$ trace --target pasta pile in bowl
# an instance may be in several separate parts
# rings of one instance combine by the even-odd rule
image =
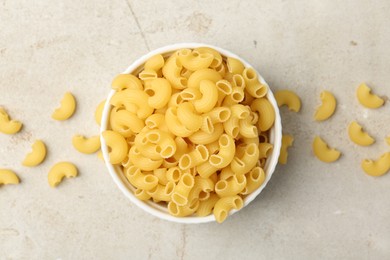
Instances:
[[[200,223],[212,221],[223,222],[227,217],[250,203],[261,191],[269,180],[277,164],[281,143],[281,125],[278,107],[271,91],[262,77],[246,62],[228,51],[209,45],[191,43],[172,45],[155,50],[137,60],[122,74],[115,77],[112,83],[112,88],[104,108],[101,127],[101,136],[102,150],[108,170],[118,186],[130,200],[143,209],[160,218],[181,223]]]

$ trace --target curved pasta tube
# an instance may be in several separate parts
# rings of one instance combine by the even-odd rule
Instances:
[[[124,137],[118,133],[110,130],[105,130],[102,134],[107,146],[112,150],[109,153],[109,159],[110,163],[114,164],[118,164],[122,162],[126,157],[128,152],[128,145]]]
[[[187,204],[188,202],[188,197],[191,190],[194,186],[195,181],[193,176],[188,173],[186,173],[181,176],[181,178],[178,183],[175,187],[172,196],[172,201],[178,205],[179,206],[183,206]]]
[[[2,108],[0,108],[0,132],[6,134],[14,134],[20,131],[22,127],[22,123],[18,121],[12,120],[10,120],[9,116],[6,111]]]
[[[218,223],[222,223],[227,217],[230,211],[230,210],[234,209],[238,210],[242,208],[244,203],[241,197],[237,195],[233,196],[227,197],[225,197],[218,200],[214,207],[213,213],[214,213],[215,218]]]
[[[243,72],[242,71],[242,75],[245,81],[245,86],[246,84],[245,90],[252,96],[256,98],[260,98],[265,97],[268,91],[267,86],[260,83],[256,71],[252,68],[245,68]]]
[[[75,135],[72,140],[72,143],[75,149],[81,153],[90,154],[97,152],[100,148],[101,144],[100,143],[100,136],[93,136],[89,138],[87,138],[81,135]]]
[[[157,54],[148,59],[145,63],[144,68],[148,70],[158,71],[159,70],[164,66],[165,62],[163,57],[161,54]]]
[[[143,69],[138,75],[139,78],[143,81],[145,85],[149,83],[150,81],[158,78],[158,75],[156,71],[148,69]]]
[[[275,119],[275,112],[273,107],[271,103],[265,98],[258,98],[260,99],[255,99],[252,104],[251,107],[252,110],[258,112],[259,116],[257,124],[258,129],[262,132],[264,132],[268,130],[273,126]]]
[[[214,193],[212,194],[210,194],[209,198],[206,200],[200,201],[199,206],[196,212],[196,215],[200,217],[207,216],[211,214],[216,203],[216,202],[220,199],[219,196]]]
[[[205,80],[200,82],[199,92],[200,91],[202,95],[203,96],[199,99],[194,101],[193,103],[195,108],[198,113],[205,113],[210,111],[214,108],[217,103],[218,99],[218,90],[214,82],[207,80]]]
[[[150,190],[147,192],[154,200],[161,201],[165,201],[167,202],[171,200],[171,196],[175,187],[176,184],[173,182],[169,182],[165,185],[158,184],[155,188],[154,188]]]
[[[50,170],[48,174],[48,180],[49,184],[51,187],[55,187],[60,184],[60,183],[64,177],[68,178],[72,178],[77,176],[78,175],[78,171],[75,165],[69,162],[60,162],[56,164],[50,169]]]
[[[217,51],[211,48],[207,47],[200,47],[193,50],[201,54],[205,53],[209,53],[209,54],[213,55],[213,60],[211,64],[210,65],[211,68],[215,68],[221,65],[222,63],[223,59],[220,53]]]
[[[329,148],[327,144],[318,136],[316,136],[313,142],[313,151],[316,157],[320,160],[324,162],[328,162],[329,163],[338,160],[341,154],[338,150],[331,148]]]
[[[234,87],[232,88],[232,92],[231,94],[226,96],[223,101],[222,104],[224,106],[232,106],[237,104],[243,101],[245,97],[245,94],[243,89],[239,87]]]
[[[268,158],[271,154],[273,150],[273,145],[269,143],[261,143],[257,146],[259,146],[259,158]]]
[[[375,139],[370,136],[367,132],[363,131],[362,126],[361,126],[356,122],[355,121],[351,123],[348,128],[348,134],[350,139],[355,143],[362,146],[368,146],[374,143],[375,141]]]
[[[46,147],[44,143],[40,140],[36,140],[32,146],[32,152],[26,155],[25,159],[23,160],[22,165],[31,167],[36,166],[42,163],[44,160],[46,156]]]
[[[247,119],[243,119],[239,120],[239,133],[243,136],[247,138],[254,138],[258,137],[258,128],[251,123],[251,118],[249,117],[245,118]]]
[[[135,76],[131,74],[118,74],[114,79],[111,85],[113,89],[117,91],[121,91],[125,89],[134,89],[143,90],[143,87],[141,81]]]
[[[194,106],[189,102],[185,102],[181,104],[180,104],[177,109],[177,116],[179,120],[184,127],[189,130],[193,132],[198,131],[201,127],[203,123],[203,117],[196,113]]]
[[[210,178],[210,176],[217,172],[218,168],[212,165],[211,165],[209,161],[207,161],[197,166],[196,169],[199,175],[203,178]]]
[[[214,126],[212,121],[210,117],[211,116],[203,116],[202,121],[202,125],[200,129],[205,132],[210,134],[211,133],[214,131]]]
[[[199,201],[194,201],[193,204],[186,205],[182,206],[177,205],[175,202],[171,201],[170,201],[167,206],[168,210],[169,213],[174,216],[179,217],[183,217],[191,215],[194,213],[195,213],[199,206]]]
[[[175,135],[181,137],[188,137],[194,133],[195,132],[188,129],[179,121],[178,116],[177,108],[175,107],[171,107],[167,109],[165,116],[166,126],[168,127],[169,131],[173,133]]]
[[[146,201],[150,199],[151,197],[147,192],[147,191],[141,189],[137,189],[134,191],[134,195],[139,199],[143,201]]]
[[[320,96],[322,103],[317,109],[314,116],[315,120],[319,121],[323,121],[327,119],[333,115],[335,111],[337,103],[335,98],[331,92],[327,91],[323,91],[320,95]]]
[[[183,174],[179,167],[175,166],[176,167],[171,167],[171,168],[167,170],[166,176],[168,181],[171,182],[175,183],[175,184],[179,182]]]
[[[245,175],[234,175],[225,180],[220,180],[216,183],[215,187],[215,191],[218,195],[218,196],[222,198],[224,197],[228,197],[236,195],[242,192],[246,186],[246,184],[247,184]]]
[[[150,158],[143,156],[136,146],[134,146],[130,148],[129,155],[128,154],[130,161],[131,159],[132,164],[141,170],[146,171],[152,171],[160,167],[163,161],[163,159],[154,160]]]
[[[230,95],[232,92],[232,88],[233,88],[230,82],[226,80],[223,79],[218,81],[215,84],[218,90],[219,91],[225,95]]]
[[[226,63],[227,65],[228,71],[232,74],[242,74],[245,68],[241,61],[237,59],[231,57],[227,57]]]
[[[171,97],[172,91],[169,81],[163,78],[157,78],[152,80],[151,80],[148,85],[145,89],[146,95],[147,93],[149,97],[148,102],[149,106],[153,108],[158,109],[162,108],[167,105]]]
[[[20,181],[17,175],[13,171],[6,169],[0,169],[0,185],[15,184],[19,184]]]
[[[103,112],[104,107],[106,102],[106,100],[102,100],[104,101],[100,102],[95,111],[94,117],[97,124],[100,125],[101,125],[101,120]]]
[[[52,116],[53,119],[61,121],[66,120],[71,117],[74,113],[76,109],[76,101],[73,95],[69,92],[66,92],[64,96],[61,101],[61,106],[55,110]]]
[[[288,90],[282,90],[275,92],[275,98],[279,107],[286,105],[290,111],[299,112],[301,107],[301,101],[298,95],[292,91]]]
[[[193,143],[196,144],[201,144],[205,145],[211,143],[215,141],[219,138],[221,134],[223,134],[224,129],[222,124],[220,123],[214,125],[214,130],[212,133],[208,133],[201,130],[194,133],[187,138]]]
[[[162,185],[166,185],[169,182],[167,178],[167,168],[158,168],[153,171],[154,177],[155,175],[158,179],[158,183]]]
[[[263,169],[259,167],[255,167],[247,174],[246,178],[247,184],[245,188],[241,194],[243,195],[247,195],[250,194],[256,190],[264,183],[265,179],[265,173]]]
[[[178,60],[176,55],[173,55],[169,58],[168,58],[164,65],[162,69],[163,76],[170,82],[172,87],[176,89],[183,89],[187,87],[187,78],[184,77],[179,74],[181,74],[182,66]]]
[[[207,113],[207,116],[209,116],[213,124],[217,123],[221,123],[225,122],[229,119],[231,115],[231,111],[229,108],[225,107],[216,107],[211,110],[211,111]]]
[[[111,99],[110,102],[113,106],[118,107],[124,106],[128,110],[131,112],[135,112],[140,119],[145,119],[153,113],[153,108],[148,105],[148,101],[149,97],[143,90],[135,89],[126,89],[115,93]],[[134,111],[134,107],[135,109],[137,111]]]
[[[207,148],[203,145],[197,145],[194,150],[187,154],[185,154],[181,157],[179,161],[179,165],[180,169],[185,170],[192,168],[206,162],[209,157],[209,153]]]
[[[239,157],[236,155],[232,161],[231,163],[231,167],[233,171],[237,174],[244,174],[248,172],[253,168],[254,168],[259,160],[259,150],[258,146],[254,143],[253,143],[246,145],[243,155]]]
[[[189,153],[190,152],[190,148],[186,141],[181,137],[177,137],[173,140],[175,140],[176,146],[176,151],[174,155],[174,158],[177,160],[179,160],[183,154]]]
[[[147,191],[151,190],[157,186],[158,184],[158,178],[155,176],[151,174],[144,174],[140,169],[135,166],[130,166],[130,167],[126,169],[125,175],[127,179],[132,185],[138,189],[141,189]]]
[[[219,180],[226,180],[236,175],[235,171],[234,173],[230,166],[227,167],[223,168],[220,173],[219,176]]]
[[[209,67],[213,61],[214,58],[212,54],[208,53],[200,53],[196,51],[192,51],[189,49],[182,49],[177,52],[177,55],[178,59],[185,69],[192,71],[196,71],[201,69],[205,69]]]
[[[189,194],[188,199],[189,203],[191,204],[196,200],[206,200],[210,195],[210,191],[211,193],[214,189],[214,185],[213,181],[208,178],[203,178],[199,176],[195,176],[194,181],[194,185]]]
[[[198,70],[191,74],[191,75],[188,80],[188,87],[193,88],[199,88],[201,80],[209,80],[215,83],[223,78],[222,77],[217,71],[216,71],[212,69],[200,69],[202,70]]]
[[[160,125],[165,124],[165,118],[163,114],[152,114],[152,115],[148,117],[145,121],[145,125],[149,128],[151,129],[158,128]]]
[[[285,164],[287,163],[288,155],[288,148],[293,145],[294,140],[293,136],[289,135],[283,135],[282,137],[282,141],[280,153],[279,158],[278,160],[280,164]]]
[[[222,134],[219,139],[218,141],[219,147],[219,152],[210,156],[209,163],[213,166],[219,169],[223,168],[229,165],[232,161],[234,157],[236,148],[234,139],[230,136],[226,134]]]
[[[225,132],[232,137],[235,138],[237,137],[240,131],[239,126],[239,118],[233,115],[227,120],[228,121],[223,122],[223,127]]]
[[[373,109],[381,107],[384,103],[384,100],[378,96],[374,94],[371,93],[371,89],[364,83],[363,83],[358,87],[357,92],[357,97],[360,104],[367,108],[371,108]]]
[[[371,176],[381,176],[388,172],[390,169],[390,152],[388,152],[383,154],[380,158],[376,160],[372,160],[366,159],[362,161],[361,166],[365,173]]]

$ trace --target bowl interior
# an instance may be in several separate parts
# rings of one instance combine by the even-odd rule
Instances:
[[[151,201],[142,201],[135,197],[134,193],[135,189],[127,180],[121,168],[109,163],[109,158],[108,149],[104,139],[101,134],[101,147],[105,161],[106,166],[111,176],[120,189],[131,201],[144,210],[157,217],[170,221],[182,223],[204,223],[216,220],[213,214],[205,217],[194,217],[190,216],[181,218],[170,215],[166,207]],[[264,169],[266,178],[263,184],[256,190],[244,198],[244,207],[250,203],[264,189],[271,177],[277,164],[281,145],[282,131],[281,120],[277,104],[273,94],[268,85],[262,77],[260,73],[256,70],[258,74],[260,82],[268,87],[267,98],[273,106],[275,111],[275,121],[274,125],[269,132],[269,142],[273,144],[274,148],[271,155],[267,159]],[[195,43],[181,43],[167,46],[154,50],[138,59],[122,73],[127,74],[140,70],[145,62],[151,57],[157,54],[168,55],[177,49],[188,48],[209,47],[214,49],[221,53],[221,55],[228,57],[233,57],[241,61],[247,67],[253,67],[240,57],[228,51],[218,47],[205,44]],[[103,112],[101,123],[100,133],[108,129],[109,115],[111,108],[109,101],[115,93],[115,90],[111,90],[108,96]],[[229,215],[233,214],[238,210],[232,210]]]

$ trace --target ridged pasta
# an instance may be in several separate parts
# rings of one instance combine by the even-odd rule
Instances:
[[[222,77],[219,73],[212,69],[200,69],[202,70],[198,70],[193,73],[192,74],[188,80],[188,87],[193,88],[199,88],[200,84],[200,82],[204,80],[208,80],[213,82],[215,83],[220,80],[222,79]]]
[[[186,173],[181,176],[181,177],[178,183],[175,187],[172,196],[172,201],[178,205],[179,206],[183,206],[187,204],[188,202],[188,197],[190,192],[194,185],[194,178],[191,174],[187,173]]]
[[[244,174],[248,172],[255,166],[259,159],[259,149],[257,145],[253,143],[249,144],[245,147],[245,151],[242,157],[239,157],[235,156],[231,163],[231,167],[233,171],[237,174]]]
[[[192,143],[197,144],[203,144],[205,145],[213,142],[217,140],[218,140],[219,136],[223,133],[224,129],[223,125],[220,123],[218,123],[214,125],[214,131],[211,133],[207,133],[201,130],[198,131],[189,136],[188,137],[188,138]]]
[[[200,201],[199,206],[196,212],[196,215],[200,217],[206,216],[211,214],[213,210],[215,205],[219,199],[220,199],[218,195],[214,193],[211,193],[207,200]]]
[[[234,175],[230,177],[225,180],[220,180],[216,183],[215,187],[215,191],[218,195],[220,197],[227,197],[236,195],[242,192],[246,186],[246,179],[245,175],[241,174],[242,175]]]
[[[125,174],[128,181],[135,187],[143,190],[148,191],[152,189],[158,185],[158,178],[155,176],[150,174],[146,174],[142,173],[141,169],[135,166],[129,166],[131,167],[127,168]]]
[[[258,129],[262,132],[269,130],[273,125],[275,120],[275,112],[273,107],[271,103],[265,98],[260,98],[255,100],[254,100],[251,106],[251,110],[258,112],[259,116],[259,118],[257,124]]]
[[[199,99],[195,100],[193,103],[195,108],[198,113],[205,113],[211,111],[215,106],[218,100],[218,90],[214,82],[208,80],[204,80],[200,82],[200,85],[199,90],[202,95],[203,96]]]
[[[219,150],[218,154],[212,155],[211,154],[210,159],[209,161],[211,165],[219,169],[223,168],[229,165],[232,161],[234,157],[235,153],[235,143],[234,139],[230,136],[226,134],[222,134],[218,142],[219,146]]]
[[[215,205],[214,204],[214,209],[213,211],[215,218],[218,223],[222,223],[227,217],[230,211],[230,210],[234,209],[238,210],[242,208],[244,203],[241,197],[237,195],[234,196],[226,197],[219,199]]]
[[[163,78],[157,78],[150,81],[147,87],[145,87],[145,93],[149,96],[148,101],[149,106],[155,109],[160,109],[167,105],[171,97],[172,91],[169,81]]]

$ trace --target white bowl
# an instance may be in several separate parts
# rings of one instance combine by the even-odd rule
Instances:
[[[176,217],[169,214],[166,208],[151,201],[142,201],[135,197],[133,192],[135,190],[127,180],[123,172],[120,168],[109,163],[109,156],[107,146],[101,134],[101,149],[109,172],[114,181],[127,198],[139,207],[149,213],[161,219],[181,223],[203,223],[215,221],[215,218],[213,214],[205,217],[198,217],[194,216],[186,217]],[[267,160],[264,169],[266,176],[264,183],[256,190],[244,199],[244,207],[246,206],[257,197],[264,188],[270,179],[274,171],[277,164],[281,146],[282,130],[281,121],[278,107],[272,91],[269,89],[267,96],[268,99],[274,108],[276,117],[274,125],[270,131],[270,138],[269,142],[273,144],[274,148],[271,155]],[[233,57],[240,60],[246,67],[252,67],[251,65],[240,57],[222,48],[205,44],[197,43],[180,43],[159,48],[139,58],[130,65],[123,73],[129,74],[145,63],[149,58],[157,54],[169,53],[179,49],[186,48],[209,47],[218,51],[223,55],[229,57]],[[110,108],[111,106],[109,101],[115,92],[115,90],[111,90],[107,98],[102,117],[101,124],[100,133],[107,130]],[[256,71],[262,84],[268,85],[258,72]],[[238,210],[232,210],[229,215],[234,214]]]

